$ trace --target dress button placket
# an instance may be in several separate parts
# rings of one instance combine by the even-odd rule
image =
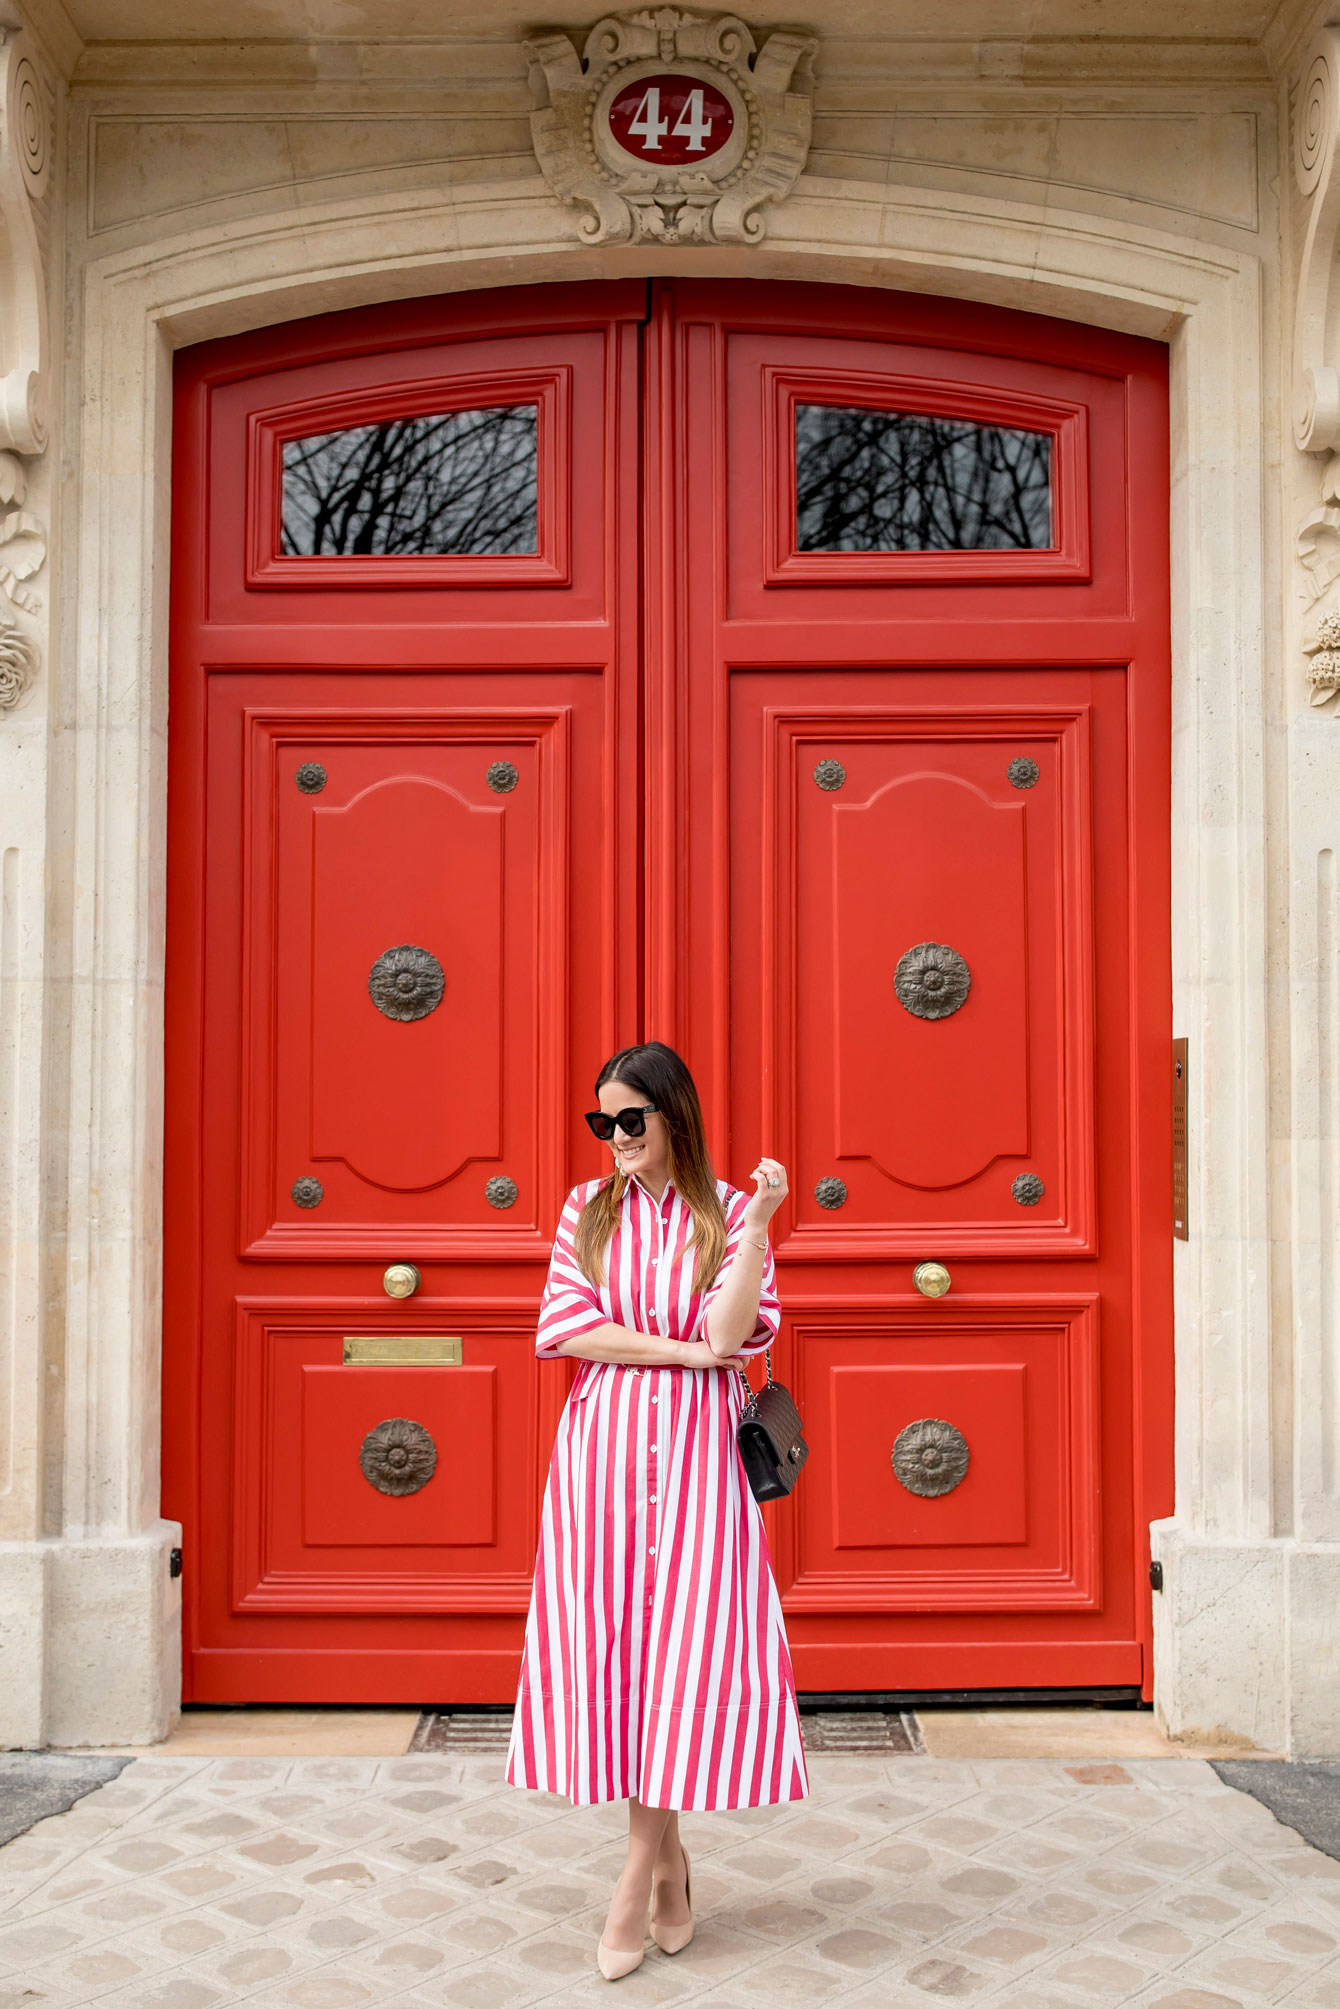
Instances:
[[[658,1292],[660,1261],[665,1252],[664,1234],[665,1220],[664,1210],[658,1210],[658,1227],[660,1234],[660,1253],[650,1259],[648,1277],[650,1301],[648,1309],[648,1324],[652,1333],[656,1334],[662,1329],[659,1315]],[[648,1417],[651,1425],[648,1458],[657,1456],[657,1419]],[[646,1601],[649,1613],[654,1603],[654,1590],[649,1584]],[[647,1553],[650,1560],[655,1558],[657,1545],[649,1543]],[[648,1495],[650,1506],[656,1506],[658,1496],[655,1491]],[[659,1406],[659,1394],[652,1394],[649,1406]],[[644,1634],[644,1650],[648,1644],[648,1639]],[[655,1467],[649,1467],[650,1473],[655,1476]]]

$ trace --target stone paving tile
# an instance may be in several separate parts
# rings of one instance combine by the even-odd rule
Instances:
[[[1267,2002],[1340,2009],[1340,1864],[1318,1854],[1197,1760],[951,1761],[912,1756],[816,1752],[808,1802],[684,1819],[700,1921],[693,1943],[672,1961],[650,1945],[643,1966],[618,1985],[629,2003],[893,2005],[959,2000],[1037,2009],[1088,2009],[1115,2002],[1141,2009],[1254,2009]],[[94,2001],[108,2009],[206,2009],[238,2003],[336,2009],[382,2004],[554,2009],[600,1996],[593,1951],[623,1851],[624,1807],[581,1808],[505,1786],[497,1752],[454,1751],[389,1758],[146,1757],[87,1799],[0,1851],[0,2009],[52,2009]]]

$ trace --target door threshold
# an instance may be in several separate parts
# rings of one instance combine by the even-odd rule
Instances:
[[[994,1689],[963,1689],[851,1692],[797,1692],[800,1714],[847,1711],[900,1712],[913,1709],[968,1710],[1032,1707],[1091,1707],[1097,1709],[1152,1709],[1152,1704],[1143,1701],[1139,1686]]]

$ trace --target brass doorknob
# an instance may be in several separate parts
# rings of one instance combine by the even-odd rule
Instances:
[[[926,1261],[917,1265],[913,1274],[914,1285],[921,1294],[931,1298],[940,1298],[950,1290],[952,1280],[947,1268],[939,1262]]]
[[[421,1279],[418,1268],[409,1263],[394,1263],[384,1271],[383,1285],[387,1295],[395,1299],[409,1298],[419,1290]]]

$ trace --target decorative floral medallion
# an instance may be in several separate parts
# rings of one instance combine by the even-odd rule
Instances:
[[[510,1208],[515,1202],[518,1196],[518,1188],[513,1180],[506,1176],[496,1176],[488,1180],[485,1189],[485,1196],[490,1205],[500,1210]]]
[[[322,764],[316,761],[305,761],[299,765],[295,775],[296,787],[305,794],[316,794],[325,788],[328,779],[327,772]]]
[[[16,709],[24,698],[36,677],[38,662],[36,645],[15,626],[0,620],[0,711]]]
[[[833,1175],[819,1180],[814,1189],[816,1199],[821,1206],[830,1210],[836,1210],[844,1205],[848,1197],[848,1190],[843,1180]]]
[[[933,1498],[940,1497],[954,1490],[966,1476],[970,1460],[969,1446],[961,1433],[952,1425],[940,1419],[922,1419],[908,1425],[899,1434],[890,1453],[893,1473],[906,1490],[920,1497]]]
[[[1045,1186],[1040,1177],[1030,1172],[1015,1177],[1011,1188],[1012,1196],[1019,1205],[1030,1206],[1038,1204],[1045,1192]]]
[[[419,1020],[431,1014],[442,1001],[446,981],[441,965],[431,953],[414,945],[403,944],[387,950],[373,965],[368,978],[369,993],[376,1008],[390,1019],[405,1022]]]
[[[396,1418],[384,1421],[366,1435],[360,1450],[359,1463],[364,1476],[372,1487],[383,1494],[400,1497],[416,1493],[429,1483],[436,1469],[437,1451],[433,1437],[425,1427],[412,1420]]]
[[[1018,789],[1030,789],[1036,785],[1040,775],[1040,770],[1037,763],[1029,757],[1020,756],[1010,760],[1007,769],[1007,776],[1011,784]]]
[[[514,764],[506,760],[498,760],[489,766],[486,773],[487,784],[493,792],[504,793],[510,792],[518,785],[519,773]]]
[[[950,1016],[960,1008],[968,996],[971,979],[969,968],[964,958],[948,945],[926,942],[909,949],[900,959],[895,972],[894,987],[899,1001],[909,1013],[922,1019],[937,1020]]]
[[[324,1198],[324,1190],[320,1181],[314,1177],[304,1176],[294,1181],[290,1189],[293,1202],[298,1206],[305,1209],[316,1208]]]
[[[701,13],[667,5],[604,17],[586,35],[580,55],[566,32],[540,33],[525,40],[534,104],[530,126],[538,164],[555,196],[585,208],[579,234],[588,243],[653,241],[663,243],[758,242],[764,234],[763,207],[787,195],[804,165],[810,142],[813,36],[787,30],[773,32],[759,49],[752,31],[737,15]]]
[[[823,759],[817,763],[813,771],[814,782],[824,791],[836,791],[844,785],[846,778],[846,770],[842,763],[835,759]]]
[[[1317,624],[1313,640],[1303,645],[1309,657],[1310,702],[1314,707],[1328,702],[1340,687],[1340,614],[1331,612],[1324,615]]]

